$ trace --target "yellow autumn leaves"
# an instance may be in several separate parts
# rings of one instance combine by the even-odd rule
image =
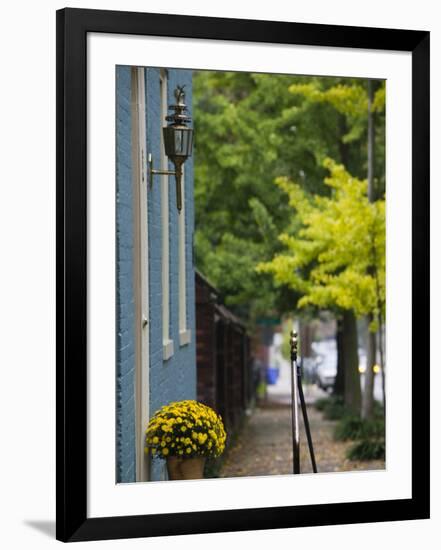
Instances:
[[[285,249],[270,261],[260,263],[257,268],[260,272],[271,273],[277,283],[287,284],[301,294],[297,307],[313,305],[321,308],[336,307],[346,310],[353,310],[358,316],[370,313],[384,316],[385,300],[385,202],[383,198],[371,203],[367,196],[367,182],[354,177],[341,165],[327,158],[324,163],[330,174],[324,181],[332,190],[329,196],[308,195],[301,186],[285,178],[278,178],[275,183],[288,194],[290,205],[295,212],[300,227],[293,234],[284,233],[278,237]],[[372,326],[370,330],[376,330],[376,326]]]

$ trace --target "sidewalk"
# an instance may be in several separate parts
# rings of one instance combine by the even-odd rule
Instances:
[[[266,403],[256,408],[247,420],[236,444],[228,452],[220,474],[221,477],[280,475],[292,473],[292,439],[290,397],[290,378],[289,363],[285,362],[282,366],[278,383],[268,388],[268,395]],[[313,405],[316,399],[327,394],[313,385],[304,387],[304,391],[317,465],[318,473],[344,471],[384,469],[384,461],[353,462],[346,459],[345,454],[352,442],[337,442],[333,440],[333,433],[336,422],[323,419],[321,413],[317,411]],[[312,470],[301,413],[299,410],[300,426],[301,461],[301,473],[310,473]]]

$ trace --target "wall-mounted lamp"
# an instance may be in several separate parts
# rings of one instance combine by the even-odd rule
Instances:
[[[151,186],[153,175],[157,174],[162,175],[175,175],[176,185],[177,208],[180,213],[182,206],[182,192],[181,188],[182,166],[188,157],[192,155],[193,137],[193,129],[186,125],[191,122],[191,117],[186,114],[187,108],[185,104],[185,97],[184,86],[178,86],[174,93],[176,100],[176,104],[168,107],[175,112],[165,118],[170,123],[163,128],[164,146],[166,154],[173,163],[175,167],[175,171],[165,170],[157,170],[153,169],[153,161],[151,153],[148,156],[149,180]]]

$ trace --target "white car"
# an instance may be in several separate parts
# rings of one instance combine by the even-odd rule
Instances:
[[[332,390],[337,373],[337,354],[335,340],[326,340],[314,343],[313,348],[318,353],[317,360],[317,365],[315,377],[315,381],[319,387],[326,391]],[[361,348],[358,349],[359,361],[359,370],[360,374],[364,374],[366,367],[366,356],[365,351]]]
[[[333,356],[329,358],[325,358],[318,366],[316,372],[316,382],[319,387],[325,391],[329,391],[333,388],[337,371],[337,366],[336,361]]]

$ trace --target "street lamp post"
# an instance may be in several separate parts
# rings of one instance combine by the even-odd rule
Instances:
[[[296,332],[291,332],[290,346],[291,352],[291,390],[292,398],[291,402],[292,408],[292,433],[293,455],[293,474],[300,474],[300,435],[299,428],[298,405],[298,391],[297,362],[297,348],[298,344]]]
[[[298,410],[299,400],[301,408],[313,472],[317,474],[317,468],[316,463],[306,406],[303,390],[301,376],[301,370],[297,363],[298,344],[297,333],[292,331],[290,335],[291,376],[291,386],[292,398],[291,402],[292,408],[292,430],[293,452],[293,474],[300,474],[300,436]]]

